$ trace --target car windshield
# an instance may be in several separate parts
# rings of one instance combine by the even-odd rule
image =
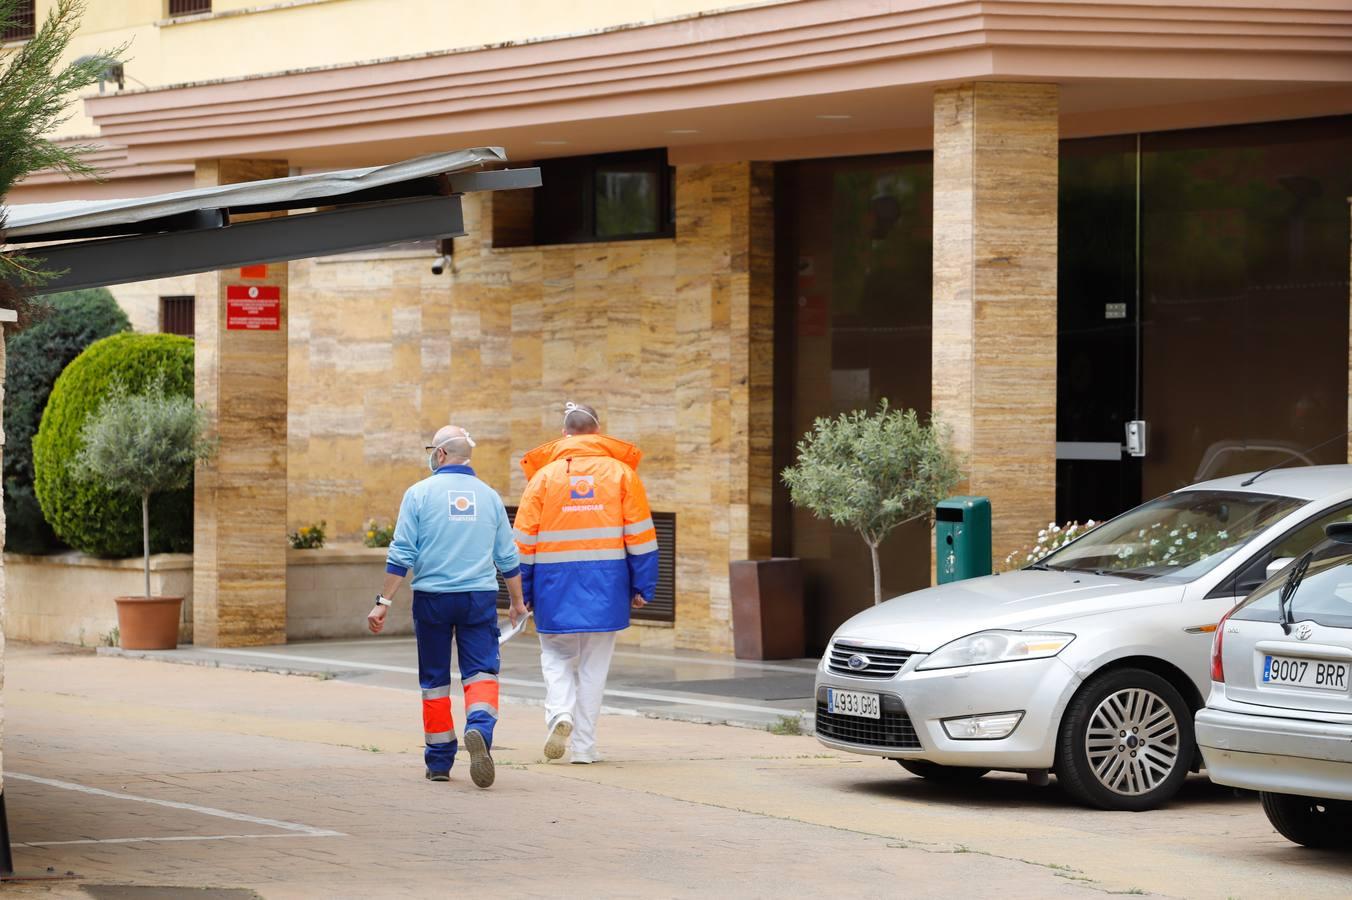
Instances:
[[[1035,567],[1111,575],[1142,580],[1157,579],[1179,582],[1189,581],[1209,572],[1269,525],[1303,505],[1304,501],[1286,497],[1243,492],[1184,490],[1153,500],[1098,527],[1043,560]]]
[[[1330,544],[1315,550],[1314,559],[1290,600],[1291,622],[1314,621],[1324,626],[1352,628],[1352,554],[1346,544]],[[1253,592],[1231,615],[1232,619],[1251,621],[1280,622],[1280,596],[1288,574],[1284,572],[1274,576]]]

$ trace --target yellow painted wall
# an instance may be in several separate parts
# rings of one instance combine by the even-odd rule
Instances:
[[[81,30],[71,47],[70,58],[130,43],[126,66],[128,90],[344,64],[581,33],[696,14],[735,5],[734,0],[499,0],[491,4],[454,4],[440,0],[214,0],[214,15],[167,20],[167,0],[91,0]],[[93,125],[79,108],[57,134],[65,137],[93,135]],[[57,0],[37,0],[38,16],[44,16]]]

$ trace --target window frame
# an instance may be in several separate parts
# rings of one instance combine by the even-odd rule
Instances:
[[[166,17],[171,18],[179,18],[200,15],[207,15],[214,12],[212,0],[166,0],[165,5]],[[193,8],[175,10],[176,3],[185,6],[193,6]]]
[[[560,245],[670,239],[675,236],[675,170],[668,160],[666,147],[631,151],[549,159],[537,162],[541,170],[543,185],[534,189],[533,218],[533,246],[556,246]],[[657,230],[610,235],[599,235],[597,221],[597,178],[599,171],[609,166],[637,163],[651,163],[657,176]],[[566,229],[550,227],[550,216],[566,207],[561,202],[550,209],[542,202],[551,183],[551,169],[565,191],[571,184],[578,192],[570,227]]]
[[[37,21],[36,0],[29,0],[26,7],[16,7],[13,19],[9,27],[0,32],[0,44],[19,43],[30,40],[36,35],[37,27]]]

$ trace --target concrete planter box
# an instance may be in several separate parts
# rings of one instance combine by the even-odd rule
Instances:
[[[4,554],[4,573],[6,582],[5,635],[12,640],[65,643],[93,646],[106,643],[118,625],[115,597],[139,595],[144,591],[143,559],[139,558],[115,560],[99,559],[72,552],[45,556]],[[192,556],[187,554],[162,554],[151,556],[151,590],[157,596],[183,596],[179,642],[192,641]]]
[[[287,639],[293,641],[370,635],[366,628],[366,615],[370,610],[383,577],[387,550],[356,545],[336,545],[312,550],[287,550]],[[406,581],[387,616],[384,635],[409,635],[413,633],[411,615],[411,591]]]
[[[47,556],[4,554],[7,600],[4,635],[13,640],[94,645],[104,644],[118,625],[114,597],[139,595],[143,587],[142,561],[138,558],[119,560],[95,559],[74,552]],[[287,639],[293,641],[367,636],[365,621],[383,577],[386,549],[358,545],[337,545],[317,550],[287,550]],[[182,553],[152,556],[152,591],[159,596],[184,596],[180,643],[192,642],[193,557]],[[389,614],[384,634],[412,635],[411,592],[406,582]]]

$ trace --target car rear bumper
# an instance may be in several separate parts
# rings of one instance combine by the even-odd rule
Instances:
[[[1297,720],[1208,708],[1199,712],[1196,718],[1196,735],[1211,779],[1220,784],[1255,790],[1328,799],[1352,800],[1352,725]]]

